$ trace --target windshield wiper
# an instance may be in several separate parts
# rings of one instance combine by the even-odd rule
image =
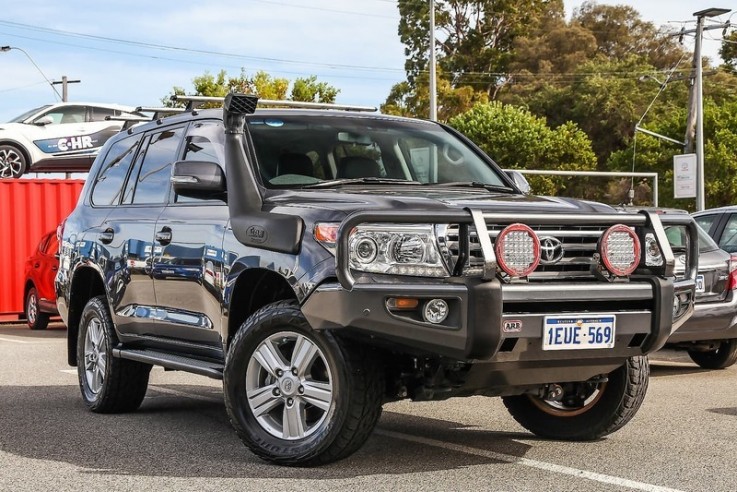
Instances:
[[[361,178],[349,178],[335,179],[312,184],[304,185],[303,188],[318,188],[338,186],[348,184],[396,184],[421,185],[421,182],[394,178],[370,177],[363,177]]]
[[[502,185],[497,185],[475,181],[459,181],[457,182],[433,183],[426,183],[425,186],[450,187],[466,187],[481,188],[485,189],[489,191],[498,191],[510,193],[514,193],[516,191],[510,187]]]

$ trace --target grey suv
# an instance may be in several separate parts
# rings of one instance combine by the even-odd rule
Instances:
[[[130,411],[142,404],[152,364],[223,379],[227,411],[238,435],[257,456],[286,465],[317,465],[346,457],[361,446],[377,423],[383,402],[407,398],[423,401],[474,395],[500,396],[516,421],[539,436],[569,440],[594,440],[619,429],[634,416],[645,396],[649,372],[646,354],[659,348],[693,310],[697,227],[689,217],[661,217],[649,212],[619,214],[603,204],[523,195],[506,174],[471,142],[445,125],[354,110],[322,109],[257,109],[255,97],[230,94],[222,111],[194,109],[123,131],[107,143],[92,168],[78,205],[63,225],[60,264],[56,285],[59,311],[68,328],[68,363],[77,366],[82,397],[92,411],[103,413]],[[691,239],[684,278],[674,278],[675,260],[664,231],[663,224],[683,227]]]

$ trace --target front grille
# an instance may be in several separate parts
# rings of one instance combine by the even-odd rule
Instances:
[[[533,228],[541,241],[541,250],[542,261],[535,271],[527,278],[531,281],[560,280],[573,278],[578,279],[595,279],[592,268],[596,263],[594,256],[597,250],[597,242],[607,227],[597,226],[538,226]],[[450,266],[454,266],[458,260],[460,240],[459,235],[461,228],[456,224],[451,224],[439,230],[439,243]],[[483,266],[483,259],[476,229],[469,225],[469,258],[463,270],[465,275],[481,275]],[[492,243],[505,226],[487,225]]]

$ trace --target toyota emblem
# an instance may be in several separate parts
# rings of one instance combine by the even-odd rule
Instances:
[[[563,258],[564,254],[563,246],[560,240],[554,237],[542,237],[540,240],[540,264],[547,265],[555,264]]]

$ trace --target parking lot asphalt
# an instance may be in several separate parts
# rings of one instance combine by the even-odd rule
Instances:
[[[705,371],[692,364],[685,355],[674,352],[660,353],[651,358],[652,374],[648,395],[637,417],[620,431],[597,442],[575,443],[540,440],[513,422],[499,399],[477,397],[425,403],[400,402],[386,405],[377,429],[363,448],[346,460],[316,469],[278,467],[259,460],[242,445],[228,422],[219,381],[182,373],[154,369],[146,399],[138,412],[121,415],[98,415],[87,411],[79,395],[76,370],[65,365],[65,330],[58,324],[43,332],[32,332],[21,325],[0,325],[0,491],[51,490],[190,490],[195,491],[262,490],[375,490],[614,491],[737,491],[737,367],[721,371]]]

